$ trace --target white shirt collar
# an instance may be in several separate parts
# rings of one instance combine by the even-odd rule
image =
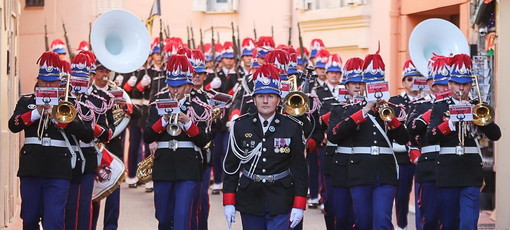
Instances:
[[[325,83],[331,92],[339,93],[338,92],[338,90],[334,90],[339,88],[338,85],[336,86],[334,86],[327,82],[325,82]]]
[[[267,127],[264,127],[263,124],[263,123],[266,119],[264,119],[259,113],[258,115],[260,122],[260,123],[263,128],[267,128]],[[272,116],[267,119],[268,122],[268,126],[269,126],[269,123],[270,125],[275,116],[276,112],[272,115]]]

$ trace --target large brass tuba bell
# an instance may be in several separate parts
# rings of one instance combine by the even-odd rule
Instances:
[[[66,123],[66,124],[71,122],[75,119],[77,115],[77,111],[72,103],[68,101],[69,91],[69,82],[70,84],[69,77],[66,82],[66,87],[64,101],[60,101],[58,105],[53,107],[52,110],[52,116],[57,122],[62,123]]]
[[[289,75],[289,80],[291,83],[291,88],[289,94],[284,98],[283,103],[283,108],[286,113],[292,116],[300,116],[309,111],[310,103],[309,98],[302,92],[298,91],[297,81],[297,77],[294,75],[290,76]]]

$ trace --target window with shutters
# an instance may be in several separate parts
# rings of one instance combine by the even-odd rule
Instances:
[[[25,5],[25,7],[40,7],[44,6],[44,0],[26,0]]]
[[[239,0],[193,0],[192,4],[193,6],[193,10],[195,11],[199,11],[209,13],[220,13],[225,12],[225,13],[238,11],[237,10],[238,8],[238,4]]]
[[[120,9],[124,8],[125,4],[125,1],[123,0],[97,0],[97,10],[99,14],[114,9]]]

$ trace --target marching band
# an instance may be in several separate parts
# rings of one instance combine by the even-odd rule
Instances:
[[[500,139],[501,131],[494,121],[492,107],[470,94],[479,88],[477,78],[473,79],[471,57],[463,53],[446,56],[431,54],[424,72],[410,60],[404,63],[401,81],[404,92],[390,98],[385,75],[385,64],[378,51],[363,58],[355,57],[343,62],[339,54],[331,54],[320,39],[312,39],[310,52],[302,44],[296,49],[290,45],[276,45],[272,37],[262,36],[255,41],[249,38],[224,42],[191,47],[179,38],[154,39],[141,65],[119,68],[108,61],[103,53],[90,51],[84,42],[69,64],[62,60],[67,52],[64,43],[58,39],[53,42],[50,51],[44,52],[38,60],[39,71],[35,93],[21,96],[9,121],[9,129],[15,133],[24,131],[25,142],[20,151],[19,170],[23,229],[96,229],[101,200],[105,198],[104,229],[117,229],[120,210],[120,183],[125,180],[131,189],[145,183],[146,192],[154,194],[155,216],[159,229],[194,230],[208,229],[209,196],[222,194],[226,224],[230,229],[239,211],[243,229],[302,229],[305,208],[323,210],[326,229],[408,229],[408,202],[416,203],[416,229],[476,229],[479,211],[480,189],[483,185],[481,151],[482,141]],[[127,168],[124,163],[124,146],[128,146]],[[394,203],[397,227],[392,225]],[[415,201],[409,201],[414,184]],[[129,131],[129,140],[124,139],[126,127]],[[142,151],[144,160],[138,158]]]

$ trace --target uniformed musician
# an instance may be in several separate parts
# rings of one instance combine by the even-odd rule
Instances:
[[[335,217],[335,225],[336,229],[354,229],[354,214],[352,200],[348,182],[348,177],[349,173],[348,168],[349,159],[352,152],[352,140],[349,135],[340,140],[337,133],[333,133],[332,130],[341,120],[347,118],[344,114],[350,106],[356,104],[361,96],[365,90],[365,84],[362,80],[362,75],[363,59],[359,58],[350,58],[345,64],[343,70],[343,76],[345,87],[348,91],[349,97],[347,103],[339,103],[334,105],[329,116],[328,135],[327,133],[328,141],[337,145],[332,161],[331,178],[332,190],[331,194],[333,202],[332,206]]]
[[[9,121],[9,128],[14,134],[24,130],[25,136],[25,142],[20,151],[18,177],[20,177],[21,215],[23,222],[23,229],[40,229],[39,221],[44,229],[64,229],[64,216],[67,196],[69,189],[72,170],[76,163],[76,154],[70,143],[73,134],[79,140],[86,142],[92,141],[92,128],[85,125],[81,119],[77,117],[69,123],[59,123],[53,118],[51,105],[36,105],[36,98],[34,93],[20,98]],[[60,60],[58,54],[51,51],[42,54],[38,61],[39,67],[39,73],[37,79],[37,87],[58,87],[60,83]]]
[[[348,166],[349,173],[348,178],[356,219],[355,224],[358,229],[393,229],[391,224],[393,202],[397,180],[397,167],[396,160],[391,147],[393,141],[404,145],[408,140],[407,131],[400,121],[394,115],[390,121],[383,121],[379,114],[378,107],[388,102],[382,100],[356,104],[349,107],[344,113],[345,118],[332,128],[331,132],[337,135],[338,141],[348,137],[352,138],[353,144],[352,154]],[[363,82],[368,83],[384,81],[384,63],[378,53],[366,56],[363,66]]]
[[[144,132],[144,139],[145,143],[158,142],[158,148],[155,153],[155,157],[152,172],[152,179],[154,183],[154,191],[155,215],[158,222],[158,229],[190,229],[190,224],[193,193],[198,187],[202,178],[202,155],[200,150],[208,143],[208,137],[206,131],[206,120],[210,119],[210,116],[204,116],[201,121],[192,114],[203,115],[205,107],[189,100],[185,95],[190,93],[192,85],[193,68],[186,57],[182,55],[176,54],[171,56],[167,63],[167,81],[168,89],[157,94],[155,99],[177,99],[180,110],[177,119],[171,119],[169,114],[159,116],[155,102],[150,105],[148,122]],[[180,127],[177,132],[172,131],[173,137],[167,130],[168,125]]]
[[[71,182],[66,208],[66,229],[90,229],[92,220],[92,194],[94,186],[94,181],[98,164],[98,153],[95,148],[96,141],[88,142],[79,141],[76,149],[80,148],[81,154],[84,158],[83,163],[83,168],[73,170],[74,181]],[[76,98],[76,108],[78,115],[84,122],[88,126],[92,127],[94,139],[103,142],[109,141],[113,133],[113,125],[109,126],[106,120],[106,113],[98,113],[99,110],[108,106],[108,100],[96,94],[91,94],[87,90],[86,93],[81,92],[78,86],[71,87],[71,96]],[[82,51],[74,57],[71,65],[72,71],[71,75],[89,80],[91,68],[95,62],[95,58],[90,51]]]
[[[424,99],[415,102],[414,109],[407,118],[407,126],[410,136],[410,140],[411,146],[409,154],[410,160],[416,165],[415,182],[415,195],[417,211],[415,212],[417,229],[430,230],[439,229],[439,215],[438,190],[435,182],[436,178],[436,159],[440,149],[439,145],[430,143],[426,136],[427,131],[434,102],[449,99],[448,94],[441,96],[441,93],[445,93],[448,89],[448,81],[450,77],[450,70],[449,57],[434,55],[429,61],[428,68],[429,78],[433,79],[431,90],[431,94],[427,95]],[[438,95],[437,99],[435,95]]]
[[[393,143],[393,148],[399,167],[399,176],[395,199],[395,206],[397,225],[397,230],[406,229],[408,224],[407,218],[408,214],[410,195],[412,189],[413,179],[415,172],[415,165],[410,162],[408,151],[408,147],[404,145],[400,145],[396,143]],[[389,102],[399,106],[395,108],[395,113],[401,121],[405,121],[407,119],[407,115],[413,110],[414,104],[411,103],[420,99],[419,90],[412,90],[414,78],[423,77],[416,69],[410,59],[404,63],[401,81],[404,91],[397,95],[390,98]]]
[[[473,122],[468,121],[454,122],[451,118],[456,115],[450,113],[449,106],[454,105],[470,104],[469,93],[472,87],[473,76],[471,75],[472,63],[471,58],[465,54],[457,54],[450,59],[451,69],[448,85],[452,95],[451,99],[435,103],[432,109],[427,137],[431,143],[438,143],[440,147],[439,155],[436,159],[437,164],[436,173],[436,184],[439,189],[439,208],[440,212],[439,219],[442,229],[477,229],[480,205],[480,188],[483,184],[481,151],[479,143],[479,139],[484,136],[491,140],[496,141],[502,136],[499,126],[492,121],[487,124],[477,125]],[[459,116],[460,121],[463,118]]]
[[[257,107],[257,113],[244,115],[235,120],[230,128],[231,132],[228,151],[224,162],[225,176],[223,199],[225,207],[225,214],[229,227],[234,222],[236,210],[241,213],[243,229],[285,229],[292,228],[301,221],[306,204],[307,180],[307,169],[304,154],[303,132],[301,122],[289,116],[278,113],[277,108],[280,102],[280,91],[279,72],[277,68],[270,64],[263,64],[254,74],[255,85],[253,94],[254,102]]]

